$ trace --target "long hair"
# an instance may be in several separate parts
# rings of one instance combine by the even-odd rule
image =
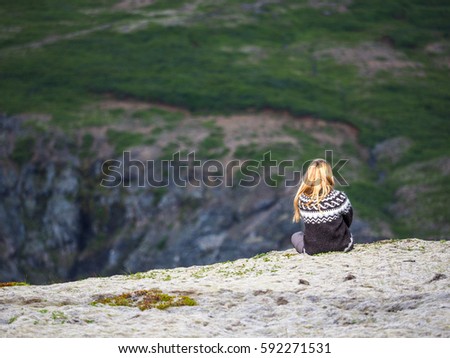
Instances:
[[[301,194],[305,194],[311,200],[305,205],[309,205],[312,203],[319,205],[325,196],[329,194],[334,187],[334,180],[331,167],[324,159],[315,159],[309,166],[301,182],[293,201],[294,211],[293,222],[299,222],[301,218],[299,206],[299,199]]]

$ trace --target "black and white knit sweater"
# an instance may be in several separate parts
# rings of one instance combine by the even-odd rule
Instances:
[[[316,203],[307,204],[311,198],[303,194],[299,197],[299,209],[305,225],[304,240],[304,252],[311,255],[323,252],[334,251],[348,251],[352,249],[353,245],[353,238],[349,228],[352,222],[353,214],[353,210],[350,202],[345,193],[333,189],[320,203],[320,211]]]

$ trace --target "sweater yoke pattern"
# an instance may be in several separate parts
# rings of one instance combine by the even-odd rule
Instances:
[[[305,224],[318,224],[331,222],[339,218],[340,216],[349,212],[351,208],[351,204],[345,193],[333,189],[318,205],[314,202],[309,203],[311,198],[303,194],[299,197],[299,208]]]

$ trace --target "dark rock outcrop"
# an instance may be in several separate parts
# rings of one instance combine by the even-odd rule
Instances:
[[[293,188],[272,188],[263,183],[251,188],[237,187],[178,187],[172,184],[165,188],[139,187],[136,177],[124,178],[129,187],[106,188],[101,186],[103,158],[98,154],[83,155],[77,140],[58,130],[41,132],[32,127],[22,125],[21,118],[1,117],[0,199],[0,274],[3,281],[26,281],[36,283],[70,280],[88,276],[141,271],[152,269],[205,264],[245,257],[272,250],[290,248],[290,235],[302,227],[291,223]],[[356,238],[360,232],[370,237],[370,226],[357,218],[354,225]]]

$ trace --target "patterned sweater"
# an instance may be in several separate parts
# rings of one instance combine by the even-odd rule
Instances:
[[[320,212],[317,204],[312,203],[308,206],[306,205],[310,199],[307,195],[302,194],[299,199],[299,204],[300,212],[305,224],[304,241],[304,252],[311,255],[323,252],[334,251],[343,251],[347,252],[353,248],[353,238],[349,228],[352,222],[353,214],[353,210],[350,202],[345,193],[333,189],[320,203]]]

